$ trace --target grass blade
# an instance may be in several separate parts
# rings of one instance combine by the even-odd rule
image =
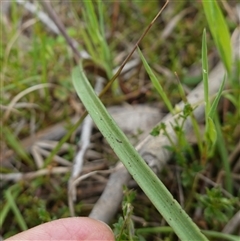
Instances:
[[[3,135],[6,139],[7,144],[25,161],[30,167],[33,167],[34,165],[33,161],[31,159],[28,154],[22,146],[21,144],[15,135],[10,131],[8,127],[4,126],[2,129]]]
[[[86,27],[82,30],[82,34],[85,42],[87,46],[88,51],[91,55],[91,56],[95,63],[104,68],[106,72],[108,78],[110,79],[112,75],[112,59],[111,52],[107,43],[105,35],[104,26],[104,18],[103,20],[104,12],[104,6],[102,0],[97,0],[97,2],[91,0],[88,1],[83,1],[84,8],[83,15],[85,21]],[[114,82],[112,89],[115,94],[120,90],[118,82]],[[94,5],[97,5],[96,11]]]
[[[207,50],[206,35],[206,31],[205,28],[203,32],[202,43],[202,71],[203,77],[204,91],[205,109],[205,113],[206,123],[207,121],[207,114],[209,113],[210,109],[209,95],[208,80],[208,65]]]
[[[219,118],[217,114],[215,114],[215,122],[217,139],[216,142],[216,146],[218,150],[222,163],[225,173],[225,183],[226,189],[229,193],[233,194],[233,181],[229,159],[225,141],[223,136],[220,123]]]
[[[205,139],[208,144],[207,146],[209,151],[213,146],[216,140],[216,132],[213,120],[210,116],[209,118],[209,114],[211,107],[211,106],[209,98],[209,94],[208,77],[208,67],[207,48],[206,35],[206,31],[204,28],[202,39],[202,68],[203,80],[204,90],[205,110],[205,122],[206,126],[205,131]]]
[[[72,76],[73,83],[78,95],[81,99],[93,120],[114,151],[123,163],[130,173],[158,210],[173,229],[180,239],[185,240],[207,240],[205,236],[200,231],[181,207],[163,184],[153,172],[135,149],[129,142],[125,135],[119,128],[115,122],[108,113],[102,103],[96,95],[91,86],[88,80],[83,72],[82,68],[77,67],[73,69]]]
[[[138,47],[138,52],[145,68],[145,69],[147,72],[153,85],[160,95],[161,96],[169,111],[172,113],[174,112],[173,109],[172,105],[169,99],[165,93],[162,87],[157,78],[151,69],[143,55],[140,49]]]
[[[11,189],[9,189],[5,192],[5,196],[7,201],[10,205],[12,210],[19,225],[22,231],[27,230],[28,228],[22,215],[15,202],[15,195],[11,193]]]
[[[3,224],[5,220],[5,219],[7,216],[11,208],[11,204],[10,202],[6,202],[5,205],[1,205],[0,220],[0,226],[1,228]],[[16,198],[20,191],[20,186],[17,191],[16,189],[15,193],[14,191],[12,194],[13,199],[17,199]],[[13,189],[14,186],[12,186],[11,189],[8,189],[9,192],[9,190]],[[5,193],[6,195],[6,192]]]
[[[220,8],[216,0],[212,0],[210,1],[202,1],[203,6],[204,10],[209,26],[211,32],[215,43],[221,58],[223,62],[228,73],[229,74],[230,74],[232,66],[232,53],[230,37],[229,31],[227,25]]]

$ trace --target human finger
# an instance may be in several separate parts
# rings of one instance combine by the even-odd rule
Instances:
[[[47,240],[55,241],[59,240],[90,241],[99,240],[110,241],[114,241],[114,236],[112,230],[104,223],[97,220],[85,217],[76,217],[72,218],[67,218],[56,220],[40,225],[18,234],[7,239],[5,241],[23,240],[26,241],[49,241]]]

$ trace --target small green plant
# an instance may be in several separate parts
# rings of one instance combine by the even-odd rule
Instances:
[[[47,210],[46,208],[46,204],[45,202],[41,202],[37,210],[38,216],[42,223],[51,221],[52,220],[50,216],[50,214]]]
[[[138,240],[137,236],[135,235],[135,231],[134,224],[132,220],[133,208],[132,204],[135,199],[136,194],[134,191],[130,190],[127,189],[127,187],[123,187],[124,196],[122,204],[123,217],[119,217],[118,222],[114,224],[114,232],[116,240],[117,241],[125,240],[136,241]]]
[[[226,222],[231,217],[234,210],[234,206],[237,202],[237,198],[228,198],[224,197],[220,189],[218,188],[207,189],[209,188],[206,189],[206,194],[204,195],[196,194],[197,199],[199,200],[200,204],[204,209],[204,216],[209,225],[214,226],[218,226],[221,224]]]
[[[104,12],[108,11],[106,10],[102,0],[98,0],[95,2],[91,0],[89,1],[82,1],[83,7],[82,13],[85,27],[81,28],[81,35],[86,45],[86,48],[91,57],[92,61],[96,63],[100,67],[104,69],[109,80],[112,76],[113,64],[110,48],[107,42],[105,34],[104,19]],[[118,95],[120,92],[118,81],[115,81],[112,86],[112,90],[115,95]]]

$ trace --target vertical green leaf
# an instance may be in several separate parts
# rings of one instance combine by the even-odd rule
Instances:
[[[207,1],[205,0],[203,1],[202,1],[204,9],[205,14],[207,19],[210,30],[219,53],[222,60],[228,73],[229,75],[231,71],[232,61],[232,53],[230,37],[229,31],[221,10],[216,0]]]
[[[216,131],[217,133],[216,147],[217,147],[219,153],[225,173],[225,187],[228,192],[232,194],[234,189],[233,186],[233,179],[231,169],[231,165],[229,161],[228,152],[222,132],[220,123],[219,118],[217,114],[216,113],[214,117]]]
[[[209,113],[210,109],[209,95],[208,80],[208,66],[207,49],[206,36],[206,32],[205,28],[203,32],[202,43],[202,70],[203,78],[204,90],[205,108],[205,118],[206,118],[208,113]],[[207,121],[207,119],[206,119],[206,123]]]

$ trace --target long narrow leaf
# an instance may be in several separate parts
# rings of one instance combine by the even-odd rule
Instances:
[[[7,201],[4,205],[1,206],[0,219],[0,226],[1,228],[3,224],[5,220],[5,219],[7,216],[11,208],[11,203]],[[19,189],[12,193],[12,196],[14,200],[15,200],[18,194],[19,194],[20,188]],[[6,190],[5,194],[6,196],[6,192],[7,192]]]
[[[140,49],[138,47],[138,52],[145,68],[145,69],[147,72],[153,85],[158,92],[159,94],[162,98],[168,109],[172,114],[173,112],[173,108],[171,103],[169,99],[164,91],[157,78],[151,69],[143,55]]]
[[[33,163],[27,152],[26,152],[24,148],[21,144],[20,142],[14,134],[10,131],[8,127],[4,126],[2,129],[3,134],[6,139],[7,144],[25,161],[29,166],[33,166]]]
[[[85,6],[84,10],[87,12],[85,13],[84,11],[83,13],[84,18],[87,24],[88,29],[88,33],[90,34],[92,41],[96,44],[97,44],[99,40],[99,36],[100,36],[98,32],[99,29],[97,16],[96,16],[94,8],[92,1],[92,0],[88,1],[83,1],[83,3]]]
[[[167,189],[149,167],[131,144],[112,118],[108,113],[102,103],[93,90],[88,80],[83,72],[82,68],[77,67],[73,69],[72,75],[73,83],[78,95],[92,118],[107,141],[133,177],[155,206],[169,224],[174,230],[181,240],[207,240],[205,236],[200,231],[197,226],[196,226]]]
[[[220,123],[219,118],[217,114],[215,114],[215,123],[217,135],[216,145],[222,161],[222,165],[224,169],[225,173],[225,183],[226,189],[229,193],[233,194],[233,180],[232,176],[231,167],[229,160],[227,148],[226,147],[224,138],[222,132]]]
[[[210,109],[209,95],[208,80],[208,65],[207,50],[206,35],[206,31],[205,28],[203,32],[202,43],[202,71],[203,77],[204,91],[205,109],[205,113],[206,123],[207,121],[207,114],[209,113]]]
[[[10,205],[16,219],[16,220],[18,223],[22,231],[27,230],[28,228],[23,216],[22,215],[15,202],[15,198],[14,197],[15,195],[11,193],[11,189],[9,189],[5,192],[5,196],[7,201]]]
[[[225,20],[222,13],[216,0],[207,1],[203,0],[205,1],[202,1],[205,13],[209,26],[211,32],[215,43],[221,58],[223,62],[228,73],[229,74],[230,74],[232,66],[232,53],[230,37],[229,31]]]

